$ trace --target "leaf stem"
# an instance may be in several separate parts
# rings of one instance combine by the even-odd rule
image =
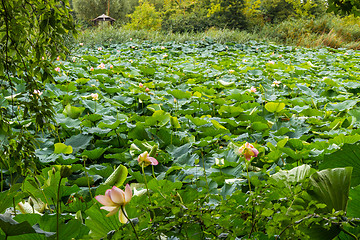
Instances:
[[[155,180],[156,178],[154,171],[154,165],[150,165],[152,166],[152,174],[154,178]]]
[[[246,168],[248,180],[249,190],[251,193],[251,185],[249,173],[248,169],[249,165],[247,162],[245,162],[246,164]],[[244,160],[246,161],[248,160]]]
[[[148,197],[149,201],[151,207],[152,205],[151,199],[148,186],[146,176],[144,170],[144,164],[142,164],[142,171],[144,178],[145,184],[147,191],[147,192]]]
[[[116,129],[114,129],[116,136],[117,134],[117,139],[119,147],[120,148],[121,147],[120,136],[118,132],[117,133]]]
[[[2,164],[0,169],[1,173],[1,178],[0,182],[1,180],[1,185],[0,192],[3,192],[3,178],[4,180],[3,175],[3,173]]]
[[[249,196],[249,201],[252,201],[252,219],[251,217],[252,224],[251,229],[249,234],[249,238],[251,238],[251,236],[254,230],[255,224],[255,198],[254,200],[251,188],[251,183],[248,169],[249,167],[250,162],[245,162],[246,164],[246,168],[248,180],[249,190],[250,198]],[[246,159],[245,161],[247,161]]]
[[[129,218],[124,210],[124,206],[121,206],[121,210],[127,219],[130,223],[136,236],[136,239],[140,240],[139,239],[137,232],[133,223]]]
[[[15,198],[13,196],[13,202],[14,214],[16,217],[16,211]]]
[[[149,200],[150,206],[151,207],[153,206],[152,203],[150,195],[148,186],[146,176],[144,170],[144,164],[142,164],[142,171],[144,178],[145,183],[147,191],[147,195]],[[148,209],[150,214],[150,221],[155,218],[155,212],[150,209]]]
[[[344,226],[340,226],[341,231],[342,231],[346,234],[353,238],[353,239],[358,240],[358,239],[355,235],[344,228],[342,227]]]
[[[90,183],[90,179],[88,173],[86,169],[86,161],[87,157],[85,156],[83,156],[83,161],[84,171],[87,178],[87,183],[89,191],[89,193],[92,200],[93,198],[93,202],[94,200],[91,190]]]
[[[57,210],[56,218],[57,222],[56,223],[57,230],[56,232],[57,240],[61,239],[59,237],[59,222],[60,206],[60,189],[61,185],[62,177],[60,177],[59,184],[58,183],[57,199],[57,203],[56,212]]]
[[[202,163],[203,165],[204,175],[205,179],[208,192],[210,191],[208,182],[207,177],[205,165],[204,156],[202,150],[201,152]]]

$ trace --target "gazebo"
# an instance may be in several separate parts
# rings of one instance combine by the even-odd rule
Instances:
[[[99,22],[103,22],[108,21],[111,23],[111,26],[115,20],[115,19],[112,18],[104,14],[100,15],[102,16],[95,17],[97,18],[90,20],[93,21],[95,25],[98,25]]]

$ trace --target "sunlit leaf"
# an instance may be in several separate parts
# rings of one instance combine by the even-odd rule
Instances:
[[[280,112],[285,108],[285,104],[281,102],[280,103],[272,102],[268,102],[270,103],[266,103],[265,106],[266,110],[270,112]]]
[[[57,154],[61,153],[66,154],[70,154],[74,151],[73,150],[72,146],[69,146],[62,143],[58,143],[54,144],[54,153]]]

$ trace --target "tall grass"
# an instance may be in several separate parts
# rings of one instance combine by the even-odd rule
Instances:
[[[278,24],[266,24],[242,31],[236,30],[211,28],[204,32],[198,33],[190,32],[182,33],[178,33],[158,31],[136,30],[130,30],[119,27],[105,25],[98,27],[87,28],[81,32],[79,37],[76,42],[81,42],[88,46],[104,45],[116,43],[122,43],[131,41],[150,41],[155,43],[196,41],[206,39],[210,39],[215,42],[220,43],[232,42],[241,43],[247,42],[251,40],[270,42],[289,45],[308,47],[325,47],[338,48],[342,47],[356,49],[360,49],[360,18],[349,17],[343,18],[338,17],[331,14],[327,14],[317,19],[289,19]]]
[[[136,30],[130,30],[119,27],[107,26],[97,27],[87,29],[81,32],[81,33],[77,40],[78,43],[84,43],[84,45],[91,46],[108,44],[129,42],[130,40],[135,41],[148,41],[160,43],[169,42],[176,42],[181,43],[189,41],[196,41],[206,39],[210,39],[215,42],[221,43],[232,42],[240,42],[238,43],[246,42],[250,40],[256,40],[259,38],[254,34],[244,31],[240,31],[225,29],[217,29],[213,28],[201,33],[195,33],[191,32],[179,33],[158,31]]]
[[[358,22],[352,20],[354,19],[349,17],[343,18],[329,14],[328,14],[316,19],[294,19],[285,21],[277,25],[274,25],[264,29],[266,33],[268,30],[268,36],[286,44],[310,47],[327,47],[336,48],[345,47],[359,49],[360,39],[360,18],[357,18]]]

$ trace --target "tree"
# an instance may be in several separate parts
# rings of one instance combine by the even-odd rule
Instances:
[[[337,14],[347,15],[352,14],[353,14],[356,16],[360,16],[360,4],[359,0],[328,0],[328,6],[329,4],[328,11],[329,12],[333,12]]]
[[[159,12],[156,11],[155,7],[146,0],[142,0],[141,2],[140,0],[140,5],[136,7],[134,12],[131,14],[127,16],[131,18],[131,22],[126,25],[125,27],[130,29],[141,30],[139,29],[154,30],[159,30],[161,27],[161,22],[162,20]]]
[[[76,34],[75,26],[71,17],[68,0],[19,0],[0,0],[0,36],[1,40],[0,47],[0,166],[2,171],[6,171],[10,176],[12,183],[16,182],[16,178],[27,173],[29,169],[35,169],[35,145],[37,133],[51,127],[54,114],[50,97],[41,94],[46,83],[54,81],[53,77],[54,69],[51,62],[55,60],[60,53],[63,58],[67,50],[64,44],[64,38],[69,34]],[[3,180],[0,188],[3,190]]]
[[[208,15],[213,21],[217,27],[223,27],[241,29],[245,29],[247,25],[245,14],[242,12],[245,7],[244,0],[212,0],[211,3],[212,6],[210,10]]]
[[[110,2],[107,0],[72,0],[73,7],[76,15],[79,19],[87,21],[92,19],[100,15],[104,14],[108,14],[108,3],[110,3],[110,11],[109,15],[117,20],[117,22],[123,23],[128,21],[127,14],[130,14],[134,9],[137,4],[138,6],[138,0],[110,0]]]
[[[166,31],[177,32],[183,33],[184,32],[202,32],[206,30],[212,26],[210,18],[207,16],[208,10],[211,6],[209,2],[202,0],[165,0],[164,3],[162,18],[162,23],[161,28]]]

